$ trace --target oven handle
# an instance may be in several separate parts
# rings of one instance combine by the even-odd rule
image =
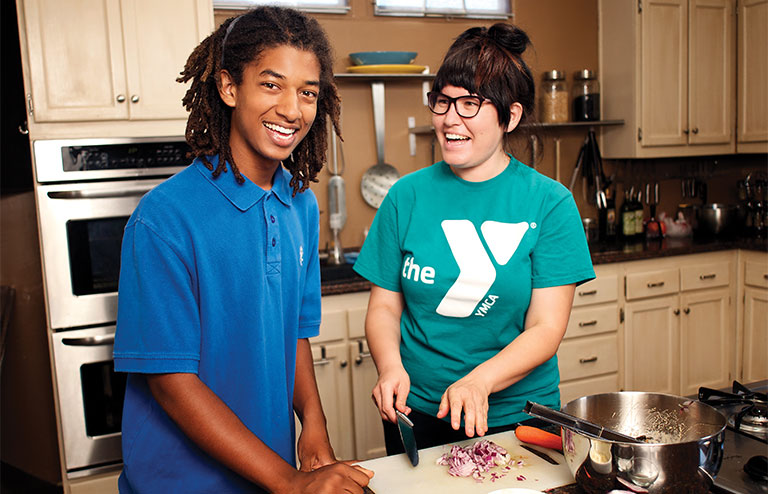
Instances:
[[[114,344],[115,338],[114,334],[106,335],[92,336],[79,338],[64,338],[61,340],[64,345],[75,346],[95,346],[110,345]]]
[[[109,198],[132,197],[141,197],[155,186],[149,186],[147,187],[138,187],[114,191],[110,190],[95,190],[91,191],[87,190],[50,191],[47,194],[49,198],[56,199],[88,199]]]

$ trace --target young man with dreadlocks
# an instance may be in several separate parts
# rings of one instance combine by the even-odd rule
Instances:
[[[190,166],[145,195],[127,224],[123,241],[114,361],[116,370],[128,373],[122,432],[124,468],[118,483],[121,493],[341,493],[361,493],[373,472],[335,460],[317,390],[308,338],[319,334],[320,292],[318,249],[319,211],[315,197],[307,188],[321,169],[326,150],[326,118],[338,130],[340,102],[333,80],[331,48],[318,22],[292,9],[264,7],[226,21],[191,53],[179,82],[192,82],[183,102],[190,112],[186,135],[195,158]],[[295,449],[294,409],[303,426]],[[301,468],[294,467],[297,452]]]

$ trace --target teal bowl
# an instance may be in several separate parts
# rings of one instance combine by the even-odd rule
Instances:
[[[360,52],[350,53],[349,56],[354,65],[396,65],[411,64],[416,57],[418,52],[392,51],[374,51],[370,52]]]

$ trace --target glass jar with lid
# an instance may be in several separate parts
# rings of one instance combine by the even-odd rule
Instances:
[[[600,93],[599,82],[594,71],[586,69],[582,69],[574,74],[573,93],[573,121],[595,121],[600,120]]]
[[[540,101],[540,120],[544,123],[559,123],[568,121],[568,93],[565,80],[565,72],[557,70],[552,70],[545,72],[542,76],[542,81]]]

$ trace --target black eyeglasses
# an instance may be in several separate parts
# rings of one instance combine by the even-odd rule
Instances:
[[[427,93],[429,109],[435,114],[440,115],[446,114],[449,111],[451,104],[454,104],[457,114],[464,118],[471,118],[477,115],[483,102],[487,100],[478,96],[467,95],[454,98],[445,95],[439,92],[431,91]]]

